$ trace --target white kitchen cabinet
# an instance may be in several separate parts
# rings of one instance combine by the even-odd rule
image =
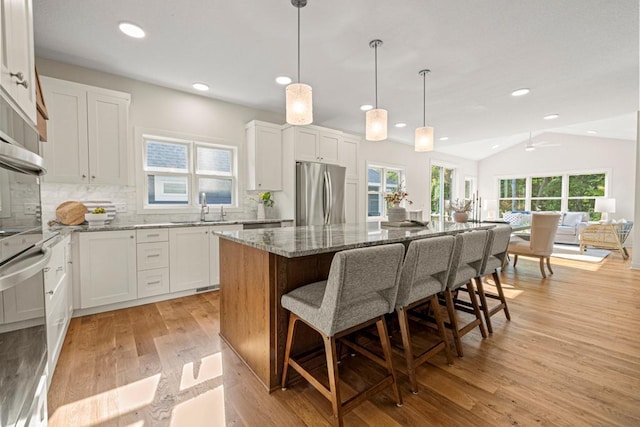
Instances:
[[[70,321],[72,313],[70,275],[69,252],[70,236],[66,236],[59,242],[50,246],[51,257],[44,270],[45,305],[49,369],[50,375],[48,377],[49,383],[52,378]]]
[[[169,230],[165,229],[146,229],[137,231],[137,276],[138,298],[150,297],[170,293],[169,257]]]
[[[36,122],[36,96],[33,25],[32,0],[0,0],[0,65],[0,85],[5,92],[35,125]]]
[[[209,265],[210,271],[209,275],[210,279],[210,286],[219,287],[220,281],[220,261],[219,238],[215,233],[215,231],[236,231],[243,230],[243,224],[235,224],[233,225],[213,226],[209,228],[210,234],[210,247],[209,252],[210,254],[209,259],[210,263]]]
[[[295,160],[300,161],[309,161],[336,164],[339,162],[338,157],[339,146],[341,141],[341,134],[330,130],[322,128],[309,126],[307,127],[297,127],[289,128],[293,135]]]
[[[10,323],[32,319],[44,316],[44,300],[42,292],[42,278],[37,274],[22,282],[19,285],[3,291],[3,297],[4,319],[5,323]]]
[[[167,268],[169,263],[169,242],[152,242],[148,243],[137,243],[137,270],[140,271],[162,268]]]
[[[210,253],[209,231],[208,227],[182,227],[169,229],[170,263],[169,261],[170,289],[171,292],[190,290],[209,286],[209,277],[210,273],[209,264],[209,251]]]
[[[85,184],[89,183],[102,184],[126,185],[128,180],[128,121],[130,98],[128,94],[46,77],[40,77],[49,115],[47,143],[43,144],[43,156],[46,162],[48,171],[45,179],[49,182]]]
[[[339,164],[346,167],[346,176],[347,180],[359,180],[358,171],[358,155],[360,139],[355,136],[348,136],[344,135],[341,144],[340,142],[338,153]]]
[[[137,276],[138,298],[148,297],[170,293],[170,285],[169,268],[157,268],[149,270],[138,271]]]
[[[357,223],[361,221],[358,206],[358,192],[359,182],[355,181],[347,180],[346,184],[345,203],[345,212],[346,222],[351,224],[353,223]]]
[[[134,231],[106,231],[102,232],[82,232],[79,237],[80,277],[80,300],[82,309],[131,300],[137,298],[136,249],[136,239]]]
[[[275,125],[268,123],[256,121],[252,121],[246,125],[247,159],[247,190],[262,191],[278,191],[282,190],[282,169],[283,155],[281,126]]]

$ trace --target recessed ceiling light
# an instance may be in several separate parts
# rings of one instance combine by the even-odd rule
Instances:
[[[120,22],[119,27],[120,31],[129,36],[135,38],[145,38],[145,31],[140,27],[131,23],[125,22]]]
[[[551,114],[544,116],[544,120],[551,120],[555,119],[559,117],[559,114],[554,114],[556,113],[552,114]]]
[[[501,145],[498,144],[494,145],[490,148],[495,149],[496,149],[500,147],[500,146]]]
[[[290,77],[286,76],[279,76],[278,78],[277,76],[275,80],[278,84],[283,85],[287,85],[291,83],[292,81],[292,79]]]
[[[207,91],[209,90],[209,86],[203,83],[193,83],[192,87],[197,90],[202,91]]]
[[[511,94],[512,96],[517,97],[529,94],[530,93],[530,89],[528,88],[519,88],[521,89],[514,90]]]
[[[368,111],[374,108],[372,107],[374,106],[367,104],[365,104],[360,106],[360,110],[364,111]]]
[[[447,136],[442,136],[444,137],[440,137],[439,140],[441,141],[445,141],[449,140],[449,137]]]
[[[407,124],[403,122],[400,122],[395,124],[395,127],[399,128],[403,128],[407,126]]]
[[[597,134],[597,131],[591,130],[589,130],[585,133],[592,134]]]

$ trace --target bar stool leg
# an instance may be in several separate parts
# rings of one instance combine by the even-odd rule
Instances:
[[[285,350],[284,363],[282,375],[282,379],[281,386],[282,390],[286,390],[287,381],[288,377],[288,372],[290,356],[291,348],[295,330],[295,325],[299,317],[290,312],[287,338]]]
[[[457,318],[455,310],[452,292],[447,288],[444,292],[449,319],[456,349],[458,357],[463,357],[463,353],[461,339],[459,334]]]
[[[472,280],[467,283],[467,288],[474,311],[476,319],[478,320],[480,330],[483,338],[487,338],[487,333],[482,319],[482,315],[480,310]]]
[[[323,336],[325,347],[329,384],[333,414],[333,425],[341,427],[343,426],[343,409],[340,395],[336,345],[336,341],[334,337]]]
[[[492,274],[496,288],[498,293],[499,299],[503,305],[503,309],[507,320],[511,320],[510,314],[501,284],[500,278],[498,273],[495,270]]]
[[[437,295],[434,294],[431,298],[430,304],[435,318],[441,340],[444,342],[445,348],[445,353],[448,365],[453,365],[453,360],[449,344],[446,333],[446,330],[440,309],[441,307],[438,301]]]
[[[407,314],[405,308],[398,308],[397,310],[399,323],[403,344],[407,367],[408,375],[410,380],[411,390],[414,395],[418,393],[417,381],[415,372],[415,368],[414,356],[410,336]]]
[[[475,278],[479,296],[480,298],[481,308],[483,312],[486,325],[489,333],[493,333],[493,330],[490,318],[489,308],[488,307],[487,300],[482,281],[482,277]]]
[[[384,317],[381,317],[376,323],[381,342],[382,347],[385,358],[385,362],[388,372],[392,377],[393,382],[392,386],[396,399],[396,406],[401,407],[403,403],[398,385],[397,378],[393,365],[391,345]]]

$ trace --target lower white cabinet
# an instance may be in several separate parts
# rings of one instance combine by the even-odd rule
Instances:
[[[170,287],[171,292],[190,290],[209,286],[209,274],[210,276],[209,264],[210,256],[209,227],[185,227],[183,228],[171,228],[169,231],[169,241],[170,255],[169,259]]]
[[[79,240],[80,278],[80,300],[82,309],[131,300],[137,298],[136,243],[135,231],[106,231],[104,232],[88,232],[80,233]]]
[[[219,244],[219,238],[215,233],[215,231],[238,231],[243,229],[243,225],[239,224],[235,225],[211,226],[209,232],[210,230],[209,265],[209,271],[210,284],[215,287],[219,287],[220,281],[220,267]]]
[[[71,318],[72,312],[70,264],[69,254],[70,236],[66,236],[59,242],[50,247],[51,257],[47,265],[44,269],[44,282],[47,343],[49,370],[48,382],[51,381]]]
[[[138,298],[148,297],[170,293],[169,268],[158,268],[149,270],[138,271],[137,276]]]
[[[4,323],[9,323],[27,320],[42,317],[44,313],[44,302],[42,292],[42,284],[41,277],[35,275],[21,283],[20,286],[13,287],[3,292],[3,299]]]

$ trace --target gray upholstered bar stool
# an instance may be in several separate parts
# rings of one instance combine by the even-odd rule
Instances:
[[[439,304],[437,295],[445,289],[455,247],[455,238],[451,236],[443,236],[441,237],[427,238],[413,241],[409,245],[402,270],[396,306],[402,338],[408,373],[411,385],[411,389],[414,394],[418,392],[416,373],[416,368],[441,351],[445,351],[446,357],[449,364],[453,363]],[[414,349],[409,328],[408,315],[409,310],[420,307],[430,303],[430,309],[433,313],[438,329],[440,340],[418,355],[414,355]]]
[[[282,296],[281,305],[290,311],[289,323],[282,377],[282,388],[286,389],[289,365],[293,368],[331,402],[333,411],[333,424],[341,426],[343,422],[343,415],[375,393],[390,385],[394,392],[398,406],[403,404],[392,363],[390,343],[384,316],[395,309],[400,273],[405,250],[403,244],[390,244],[366,248],[348,250],[336,253],[333,259],[327,280],[310,284],[296,289]],[[361,354],[386,367],[387,374],[382,380],[343,403],[340,396],[340,385],[338,371],[338,355],[336,349],[336,340],[372,324],[376,323],[384,354],[384,361],[381,363],[379,358],[365,351]],[[327,388],[290,356],[297,321],[301,321],[319,333],[323,338],[326,356],[329,384]]]
[[[465,335],[478,326],[484,339],[487,335],[483,322],[473,283],[473,279],[479,275],[489,234],[485,229],[477,231],[465,232],[456,236],[456,246],[446,288],[443,292],[445,297],[450,324],[458,357],[463,357],[461,337]],[[456,311],[457,292],[465,285],[475,317],[472,321],[463,326],[459,326]],[[464,307],[460,307],[461,311],[466,311]]]
[[[480,273],[475,279],[481,307],[488,332],[493,333],[492,323],[490,317],[503,310],[507,320],[511,320],[509,311],[497,269],[503,266],[506,259],[512,230],[510,226],[498,226],[490,231],[483,263]],[[485,292],[482,278],[491,275],[493,279],[497,294]],[[488,306],[488,298],[498,300],[500,303],[492,307]]]

